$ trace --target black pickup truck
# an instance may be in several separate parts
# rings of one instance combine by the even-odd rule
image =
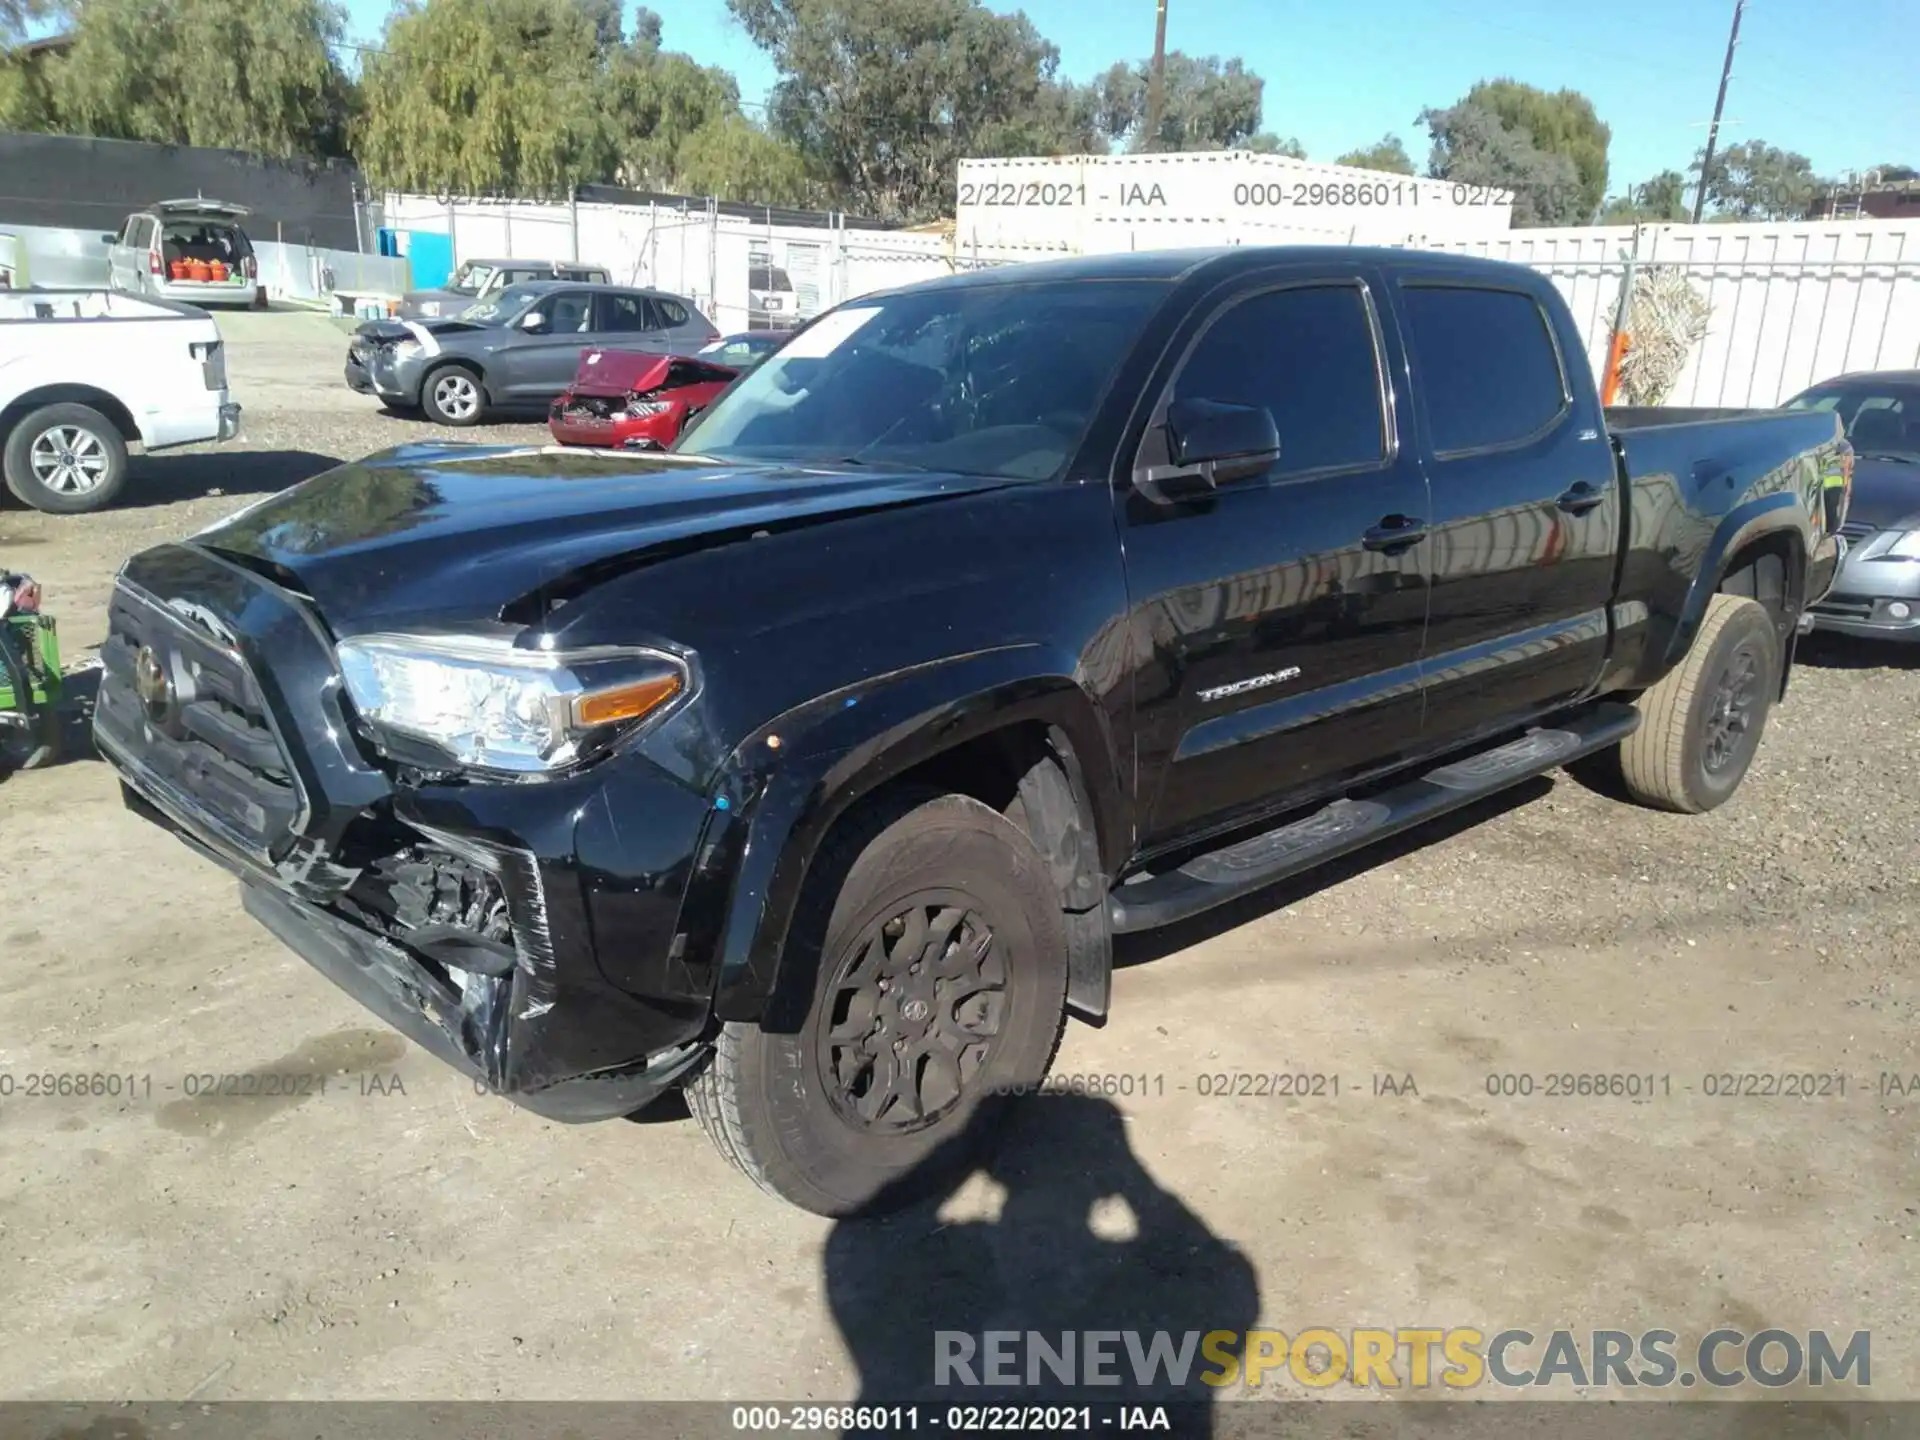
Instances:
[[[858,299],[822,316],[718,399],[668,454],[414,444],[334,470],[126,563],[114,593],[95,732],[133,807],[239,876],[245,909],[374,1012],[482,1085],[566,1121],[625,1116],[677,1086],[722,1152],[773,1193],[825,1214],[882,1207],[964,1154],[1000,1103],[1044,1077],[1069,1014],[1105,1018],[1113,935],[1176,921],[1569,761],[1611,750],[1636,798],[1693,813],[1732,795],[1786,686],[1800,618],[1834,574],[1852,455],[1832,414],[1803,413],[1609,431],[1573,321],[1551,284],[1529,269],[1409,251],[1238,248],[1104,257],[993,270]]]

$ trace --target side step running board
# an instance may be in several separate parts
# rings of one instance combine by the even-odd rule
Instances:
[[[1366,800],[1336,800],[1304,819],[1187,861],[1175,870],[1120,887],[1110,899],[1112,931],[1124,933],[1158,928],[1217,906],[1579,758],[1621,742],[1637,728],[1641,715],[1633,706],[1603,701],[1550,728],[1537,728],[1508,743],[1441,766]]]

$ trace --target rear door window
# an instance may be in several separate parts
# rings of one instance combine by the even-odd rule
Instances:
[[[1568,407],[1564,373],[1546,316],[1533,296],[1522,291],[1480,287],[1415,284],[1402,288],[1416,383],[1423,397],[1432,447],[1440,455],[1506,446],[1526,440],[1549,427]]]
[[[1275,478],[1313,471],[1381,465],[1386,458],[1386,432],[1379,361],[1366,293],[1356,284],[1324,284],[1268,291],[1239,301],[1213,322],[1185,363],[1174,384],[1173,397],[1265,407],[1273,417],[1280,440],[1280,462],[1268,473]]]
[[[649,314],[645,297],[628,292],[604,292],[599,295],[600,319],[596,329],[610,333],[638,333],[659,328],[653,317]]]

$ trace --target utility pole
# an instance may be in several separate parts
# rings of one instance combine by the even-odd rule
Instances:
[[[1143,149],[1150,151],[1156,148],[1163,109],[1166,28],[1167,24],[1167,0],[1157,0],[1156,36],[1150,70],[1148,104]]]
[[[1708,132],[1692,218],[1694,225],[1702,222],[1705,195],[1715,155],[1718,131],[1721,122],[1734,55],[1737,44],[1740,24],[1746,0],[1736,0],[1730,34],[1712,120]]]

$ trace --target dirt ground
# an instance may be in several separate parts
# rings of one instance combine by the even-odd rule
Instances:
[[[1472,1327],[1873,1331],[1872,1399],[1920,1398],[1920,1104],[1893,1091],[1917,1071],[1920,654],[1821,644],[1797,673],[1746,786],[1721,813],[1692,819],[1639,811],[1563,776],[1533,784],[1397,847],[1124,951],[1109,1025],[1071,1028],[1056,1069],[1118,1094],[1031,1103],[996,1162],[952,1197],[884,1224],[832,1224],[779,1205],[727,1169],[684,1115],[572,1129],[492,1099],[382,1027],[239,912],[233,881],[121,807],[110,772],[90,755],[0,783],[0,850],[8,893],[0,1070],[0,1396],[22,1399],[728,1398],[844,1400],[928,1383],[935,1329]],[[99,642],[114,569],[133,549],[200,528],[260,492],[430,430],[383,414],[340,384],[341,328],[312,316],[239,316],[229,329],[244,435],[225,447],[143,460],[122,508],[70,520],[0,509],[0,561],[41,578],[71,661]],[[1810,1100],[1728,1095],[1721,1074],[1844,1076]],[[196,1076],[323,1075],[296,1095],[209,1097]],[[1640,1099],[1547,1096],[1547,1075],[1651,1076]],[[1338,1076],[1339,1095],[1279,1099],[1213,1076]],[[118,1096],[29,1095],[30,1076],[119,1075]],[[1537,1077],[1532,1097],[1490,1095],[1502,1077]]]

